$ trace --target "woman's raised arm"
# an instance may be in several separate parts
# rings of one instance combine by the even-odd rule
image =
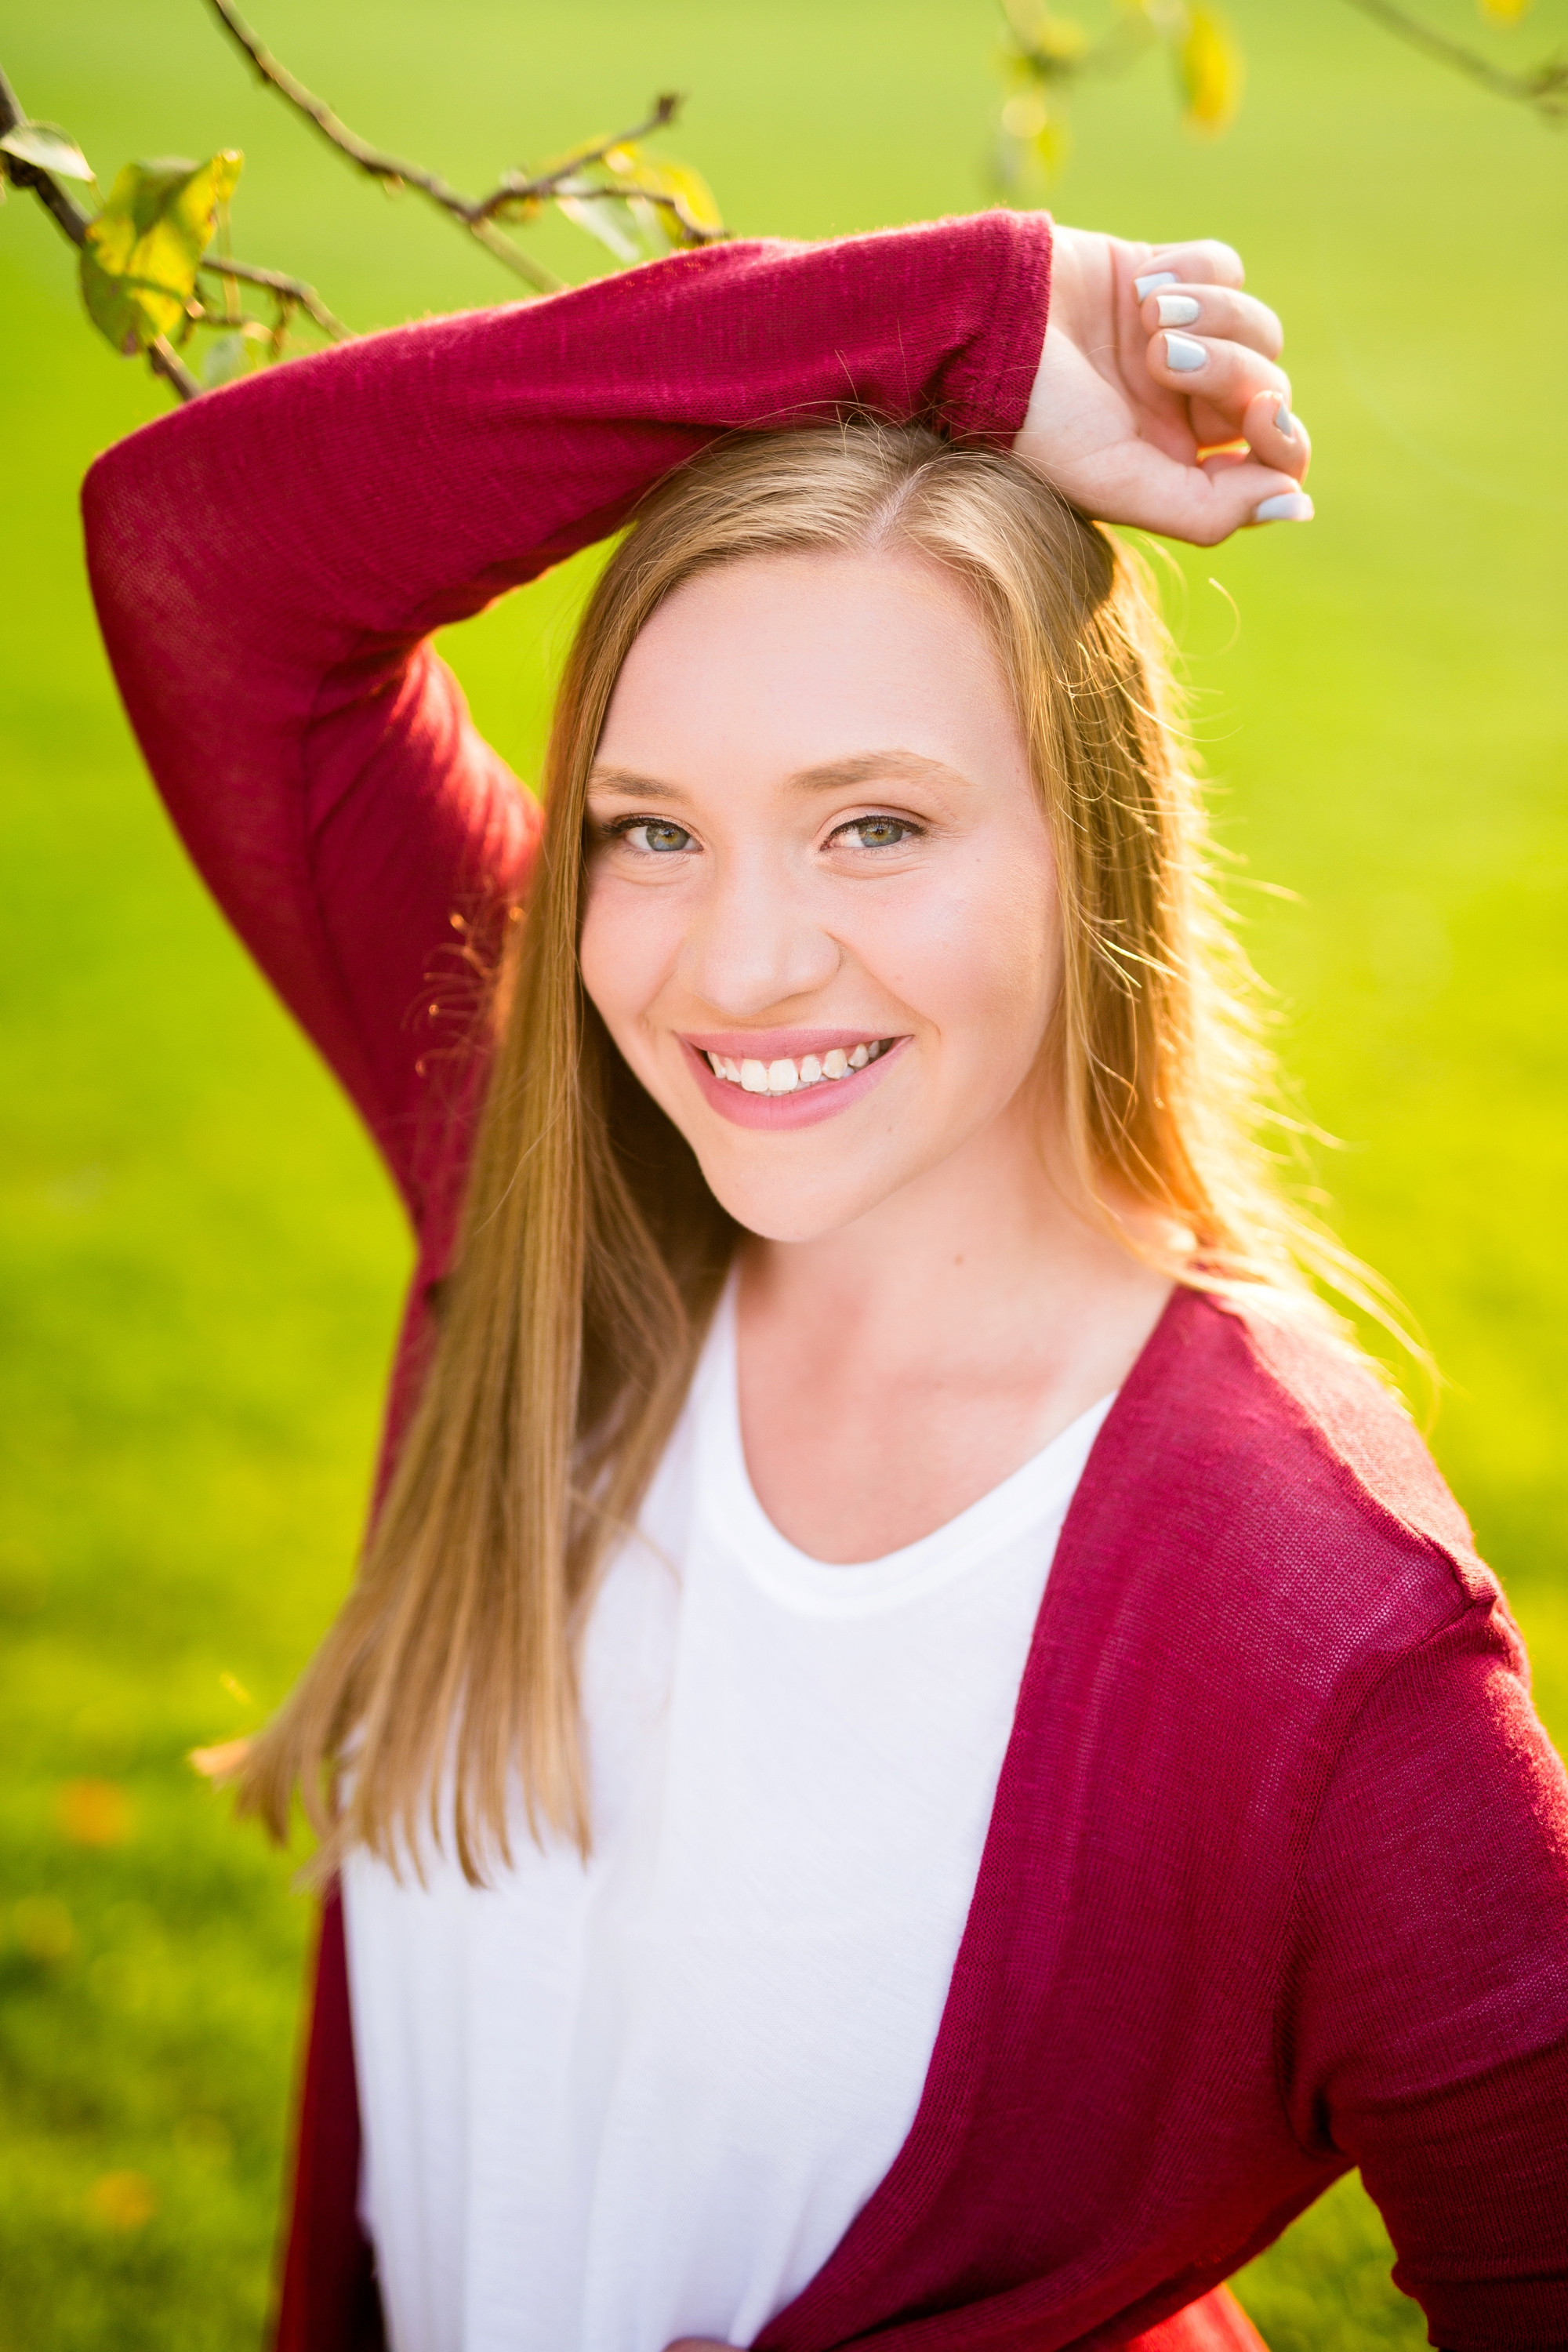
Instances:
[[[481,917],[520,888],[536,835],[535,806],[473,728],[457,682],[423,639],[614,529],[653,480],[720,432],[803,425],[858,403],[892,418],[928,416],[955,433],[1010,439],[1022,425],[1039,359],[1047,300],[1051,234],[1044,218],[996,214],[821,246],[737,244],[668,259],[544,301],[410,324],[249,379],[161,419],[110,450],[89,472],[84,499],[91,579],[111,662],[143,752],[193,858],[261,966],[349,1088],[421,1219],[422,1012],[459,918]]]

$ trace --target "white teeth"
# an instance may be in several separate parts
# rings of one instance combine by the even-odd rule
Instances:
[[[804,1087],[837,1080],[863,1068],[883,1053],[888,1040],[859,1044],[848,1053],[836,1047],[821,1056],[807,1055],[798,1061],[780,1056],[764,1065],[759,1058],[739,1060],[708,1049],[703,1055],[715,1075],[752,1094],[780,1097]]]

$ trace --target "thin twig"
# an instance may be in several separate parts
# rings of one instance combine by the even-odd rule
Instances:
[[[1521,74],[1499,68],[1489,59],[1414,17],[1392,0],[1350,0],[1350,5],[1425,54],[1453,68],[1498,95],[1527,105],[1550,121],[1568,116],[1568,59],[1549,59]]]
[[[347,126],[324,101],[314,95],[268,51],[228,0],[208,0],[221,25],[247,58],[257,74],[311,122],[325,139],[365,173],[387,185],[403,184],[416,189],[464,226],[538,292],[559,291],[564,283],[524,254],[447,182],[422,167],[372,147]]]
[[[522,278],[537,292],[547,293],[563,290],[567,283],[526,255],[491,220],[484,219],[467,224],[476,241]]]
[[[648,114],[636,125],[590,143],[543,174],[531,175],[520,171],[508,173],[495,191],[468,208],[469,218],[488,216],[498,205],[511,200],[548,201],[576,173],[597,163],[618,148],[631,146],[675,120],[681,102],[678,94],[662,93]]]
[[[498,208],[506,203],[533,196],[536,188],[545,192],[539,201],[559,197],[583,204],[609,201],[622,203],[638,201],[671,215],[691,245],[706,245],[730,241],[729,230],[699,222],[679,196],[630,180],[622,187],[611,183],[587,182],[580,186],[573,184],[573,174],[584,167],[581,161],[542,179],[516,187],[503,186],[484,201],[486,208]],[[613,141],[606,142],[605,152],[620,142]]]
[[[263,287],[300,305],[323,332],[335,341],[353,340],[352,331],[329,310],[310,285],[280,272],[237,261],[219,253],[205,254],[199,266],[204,271]]]
[[[79,249],[85,244],[89,216],[49,173],[8,154],[5,158],[5,175],[16,188],[32,192],[65,236]],[[200,386],[163,336],[148,345],[146,354],[151,369],[168,382],[183,402],[198,397]],[[0,68],[0,137],[7,134],[28,120],[4,70]]]
[[[546,173],[533,176],[521,171],[508,173],[493,192],[466,208],[466,217],[470,221],[489,216],[499,207],[510,201],[549,201],[577,173],[602,161],[618,148],[631,146],[676,120],[681,101],[678,94],[664,93],[656,101],[647,117],[634,126],[590,143]]]
[[[153,372],[164,377],[184,403],[199,397],[202,386],[184,366],[164,337],[159,337],[148,347],[147,356]]]

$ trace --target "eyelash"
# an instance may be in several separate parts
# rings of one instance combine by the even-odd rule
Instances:
[[[877,849],[901,846],[906,841],[921,838],[925,829],[911,820],[882,812],[873,812],[846,822],[835,829],[829,839],[834,841],[860,828],[881,824],[898,827],[900,836],[897,842],[877,845]],[[612,838],[626,840],[636,831],[647,828],[680,832],[690,839],[689,832],[670,820],[659,820],[642,815],[632,815],[616,820],[605,829]],[[643,855],[664,856],[679,855],[679,852],[644,850]],[[875,848],[868,854],[878,854]],[[854,845],[864,849],[866,845]]]
[[[608,837],[624,841],[636,830],[647,828],[675,831],[683,834],[689,841],[690,837],[686,828],[679,826],[671,820],[656,819],[644,815],[632,815],[613,822],[604,829]],[[668,852],[655,852],[645,850],[642,854],[654,856],[678,854]]]

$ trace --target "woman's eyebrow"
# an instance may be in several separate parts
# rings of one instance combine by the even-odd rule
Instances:
[[[900,779],[934,784],[964,785],[970,780],[945,763],[908,750],[895,749],[856,753],[799,770],[787,779],[789,789],[808,793],[851,790],[870,781]],[[632,799],[674,802],[684,797],[680,785],[616,766],[594,769],[588,780],[588,791],[607,793]]]
[[[679,786],[629,771],[612,767],[594,769],[588,779],[587,790],[607,792],[636,799],[677,800],[682,796]]]
[[[871,781],[900,779],[937,785],[965,785],[970,780],[945,763],[905,749],[865,751],[797,771],[789,780],[792,788],[805,793],[828,792],[851,789]]]

